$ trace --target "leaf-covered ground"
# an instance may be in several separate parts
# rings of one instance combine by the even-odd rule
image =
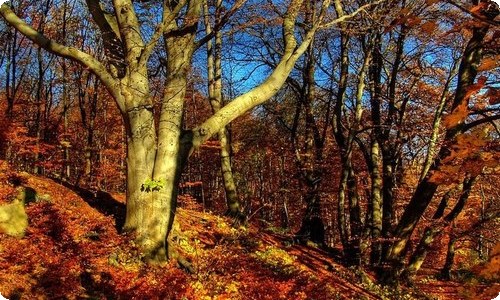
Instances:
[[[333,260],[332,255],[312,246],[293,245],[281,237],[268,232],[261,232],[254,228],[233,228],[226,219],[202,211],[192,199],[184,196],[181,200],[183,207],[178,210],[178,222],[172,238],[179,252],[190,261],[194,269],[193,273],[188,273],[174,263],[160,267],[149,267],[141,262],[140,257],[130,238],[119,234],[117,230],[123,222],[123,196],[101,193],[94,195],[84,190],[65,187],[49,179],[24,174],[26,185],[36,189],[40,200],[25,206],[30,221],[25,236],[20,239],[0,234],[0,293],[10,299],[427,299],[464,299],[468,294],[477,296],[476,292],[465,289],[455,283],[439,282],[424,276],[417,282],[415,289],[397,292],[371,284],[371,275],[346,268]],[[9,181],[13,173],[0,161],[0,203],[7,203],[16,193]]]

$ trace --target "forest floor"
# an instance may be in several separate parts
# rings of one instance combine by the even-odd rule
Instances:
[[[312,245],[303,246],[290,243],[282,236],[250,227],[233,228],[227,219],[202,211],[193,199],[185,196],[181,198],[182,207],[178,209],[178,224],[175,228],[171,243],[177,247],[179,252],[192,263],[194,271],[190,273],[177,266],[175,262],[161,267],[151,267],[144,264],[130,237],[119,234],[118,228],[122,226],[125,206],[123,196],[104,193],[94,194],[85,190],[60,184],[50,179],[23,174],[26,184],[37,191],[39,200],[25,206],[30,223],[23,239],[0,234],[0,294],[9,299],[366,299],[476,299],[478,284],[467,288],[457,282],[441,282],[425,274],[418,277],[413,288],[387,289],[371,283],[373,277],[368,273],[350,269],[337,262],[333,255]],[[15,190],[7,181],[13,173],[0,161],[0,203],[4,204],[15,195]]]

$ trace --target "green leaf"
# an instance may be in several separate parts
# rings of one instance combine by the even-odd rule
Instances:
[[[166,184],[166,180],[164,179],[156,180],[150,179],[146,179],[144,183],[141,186],[141,191],[146,192],[160,191],[160,190],[164,188]]]

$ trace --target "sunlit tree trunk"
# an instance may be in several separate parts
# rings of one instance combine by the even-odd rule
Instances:
[[[383,226],[382,217],[382,187],[383,181],[380,172],[380,150],[377,139],[373,139],[371,143],[370,156],[372,168],[371,175],[371,237],[372,241],[371,254],[371,264],[379,265],[381,261],[382,249],[382,244],[380,240]]]
[[[243,217],[233,174],[231,160],[231,143],[229,134],[227,128],[223,128],[217,133],[220,145],[220,163],[226,198],[228,209],[227,214],[241,221]],[[210,39],[207,43],[207,63],[209,100],[214,113],[218,112],[223,105],[222,84],[222,67],[221,63],[222,47],[222,33],[218,29],[215,33],[215,46]],[[204,0],[205,22],[206,34],[212,34],[212,27],[209,19],[208,6],[208,2]],[[222,0],[216,1],[216,15],[215,22],[219,24],[222,5]]]

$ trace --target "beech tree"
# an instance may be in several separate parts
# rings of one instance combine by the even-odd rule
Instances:
[[[190,153],[240,115],[269,99],[280,89],[297,60],[305,51],[319,28],[339,23],[363,11],[366,5],[350,14],[323,22],[330,5],[330,0],[314,2],[313,8],[316,12],[310,23],[305,26],[297,26],[303,23],[302,0],[291,0],[283,13],[279,10],[282,29],[283,50],[278,64],[262,83],[234,99],[201,124],[190,130],[183,130],[182,117],[188,76],[192,62],[193,54],[198,47],[212,37],[211,35],[197,39],[197,28],[202,19],[202,0],[162,1],[161,6],[161,19],[151,32],[145,33],[138,12],[148,8],[140,5],[157,4],[146,1],[139,3],[128,0],[115,0],[110,3],[97,0],[86,0],[87,8],[92,19],[99,29],[106,56],[104,60],[71,46],[62,44],[46,36],[18,17],[7,3],[2,4],[0,12],[5,21],[40,47],[56,55],[78,62],[96,75],[115,101],[122,115],[127,138],[127,208],[124,230],[133,233],[145,259],[153,263],[165,261],[173,252],[167,251],[166,238],[173,224],[180,175]],[[163,98],[156,113],[150,93],[148,62],[162,37],[166,54],[166,78]],[[235,9],[229,8],[226,14],[230,14]],[[228,16],[222,16],[220,20],[226,20]],[[156,121],[155,112],[159,117]]]

